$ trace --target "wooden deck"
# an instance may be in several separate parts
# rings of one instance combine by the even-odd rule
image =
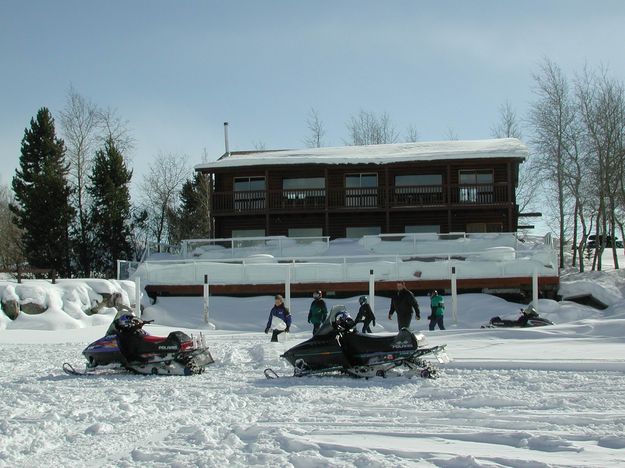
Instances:
[[[486,289],[504,289],[524,291],[531,291],[532,277],[510,277],[501,278],[457,279],[458,292],[473,292]],[[356,295],[366,293],[369,288],[368,282],[346,282],[332,283],[317,282],[313,283],[291,283],[291,294],[295,296],[309,295],[318,290],[324,291],[324,295]],[[219,284],[210,284],[210,296],[247,296],[284,294],[284,283],[278,284],[235,284],[231,285]],[[153,285],[147,284],[144,289],[153,302],[159,297],[171,296],[176,297],[203,296],[203,285]],[[448,278],[444,280],[406,280],[406,287],[416,293],[423,293],[435,290],[451,290],[451,282]],[[559,284],[559,277],[539,277],[539,290],[544,293],[549,293],[555,290]],[[396,290],[396,281],[375,281],[375,287],[376,293],[388,293]]]

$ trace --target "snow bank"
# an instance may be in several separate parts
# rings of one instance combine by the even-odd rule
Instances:
[[[117,311],[114,307],[106,305],[108,298],[115,294],[119,294],[118,303],[129,306],[134,295],[134,282],[97,279],[59,279],[55,285],[46,280],[26,280],[21,283],[0,280],[0,296],[4,307],[10,301],[17,303],[22,310],[14,320],[9,319],[5,313],[0,313],[0,329],[19,329],[42,330],[72,329],[109,323]],[[24,312],[26,308],[30,313]]]

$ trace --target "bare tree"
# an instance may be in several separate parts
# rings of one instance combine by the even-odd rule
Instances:
[[[323,139],[326,133],[326,131],[322,121],[320,119],[317,110],[313,108],[311,108],[308,115],[307,122],[307,127],[309,131],[309,135],[304,141],[305,145],[310,148],[318,148],[323,146]]]
[[[111,140],[119,151],[127,158],[134,146],[135,141],[130,128],[129,122],[121,117],[116,109],[108,108],[99,110],[99,119],[98,123],[100,130],[98,139],[102,147],[106,141]]]
[[[491,135],[495,138],[513,138],[522,139],[522,134],[516,112],[513,108],[509,101],[507,101],[499,107],[499,119],[496,125],[491,128]]]
[[[169,214],[175,210],[179,199],[179,192],[183,184],[190,174],[187,156],[160,153],[149,167],[148,173],[144,177],[141,187],[144,208],[148,215],[148,229],[158,245],[168,236],[168,224]]]
[[[537,170],[534,160],[530,156],[519,168],[516,193],[516,197],[519,213],[532,209],[540,183],[540,178],[535,176]],[[498,121],[491,129],[491,135],[495,138],[514,138],[521,139],[522,135],[518,117],[510,102],[507,101],[499,107],[499,117]]]
[[[565,170],[571,150],[571,140],[575,138],[574,130],[575,110],[570,91],[568,81],[558,66],[546,58],[541,65],[538,73],[534,74],[536,101],[532,104],[529,117],[529,122],[534,132],[533,143],[536,153],[537,171],[535,175],[542,178],[545,183],[555,189],[557,208],[557,223],[560,241],[559,253],[560,257],[560,268],[564,268],[564,247],[566,239],[566,221],[568,198],[565,181],[566,174]]]
[[[621,83],[609,78],[603,68],[598,75],[585,69],[583,75],[576,80],[576,88],[580,111],[585,147],[590,157],[586,169],[593,181],[598,196],[597,219],[595,230],[597,245],[594,264],[601,270],[602,264],[602,254],[608,239],[612,239],[611,245],[615,267],[619,268],[615,237],[616,230],[620,225],[617,214],[623,196],[625,155],[623,140],[625,129],[625,92]]]
[[[352,116],[346,125],[348,132],[347,144],[356,146],[395,143],[399,140],[399,134],[395,129],[387,113],[377,115],[372,112],[362,110],[357,114]]]
[[[10,190],[5,184],[0,185],[0,267],[7,269],[13,269],[25,261],[21,248],[21,231],[17,225],[13,222],[13,215],[8,206],[13,202]]]
[[[458,134],[456,132],[452,127],[448,127],[447,129],[446,136],[446,140],[455,141],[455,140],[459,140]]]
[[[76,210],[76,224],[73,228],[76,238],[76,252],[81,273],[86,276],[90,276],[91,262],[91,237],[89,225],[89,204],[87,191],[88,177],[91,172],[92,158],[98,143],[98,135],[100,127],[100,112],[97,106],[78,93],[74,88],[70,87],[67,96],[65,107],[60,113],[60,124],[66,148],[66,154],[69,164],[69,183],[73,190],[71,203]]]
[[[258,151],[265,151],[266,149],[266,145],[263,141],[259,140],[253,142],[254,149]]]
[[[129,130],[128,123],[120,118],[115,110],[108,109],[104,110],[77,92],[74,87],[70,86],[67,95],[65,106],[60,112],[60,119],[61,131],[66,147],[66,153],[69,164],[69,182],[73,191],[71,203],[76,210],[77,215],[72,227],[74,246],[81,272],[84,276],[89,276],[92,262],[92,251],[89,218],[90,201],[86,190],[89,183],[88,178],[91,173],[93,155],[98,147],[102,147],[107,140],[112,140],[122,153],[126,157],[133,144],[133,140]]]
[[[406,131],[405,142],[409,143],[411,142],[415,142],[419,141],[419,133],[415,125],[409,125]]]

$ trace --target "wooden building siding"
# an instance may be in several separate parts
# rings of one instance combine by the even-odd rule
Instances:
[[[323,234],[333,238],[344,237],[347,227],[368,227],[379,226],[382,233],[405,232],[407,226],[438,226],[441,232],[466,231],[468,224],[479,229],[478,223],[488,224],[490,230],[498,225],[502,231],[515,231],[517,224],[517,210],[515,196],[518,168],[518,160],[488,158],[458,160],[385,164],[363,164],[256,166],[251,167],[217,168],[210,170],[214,183],[212,216],[215,224],[215,236],[230,237],[233,230],[264,229],[267,235],[287,235],[289,228],[323,228]],[[395,187],[395,177],[401,175],[440,175],[441,184],[435,186]],[[283,179],[312,178],[325,178],[325,189],[283,191]],[[464,170],[492,170],[493,182],[474,186],[459,183],[459,173]],[[234,192],[234,179],[242,177],[265,177],[265,190],[252,192]],[[377,188],[346,189],[346,177],[352,174],[377,174]],[[299,194],[296,198],[288,195]]]

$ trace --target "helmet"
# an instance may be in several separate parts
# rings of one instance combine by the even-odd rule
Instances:
[[[529,306],[523,310],[523,314],[529,316],[537,314],[535,308],[531,305]]]
[[[323,296],[322,295],[321,291],[315,291],[313,294],[313,298],[315,299],[319,299]]]
[[[359,304],[362,305],[368,302],[367,296],[361,296],[358,301],[359,301]]]
[[[133,326],[133,322],[135,318],[133,315],[127,314],[125,314],[121,316],[116,320],[116,327],[121,330],[128,330]]]
[[[340,331],[346,331],[351,329],[354,325],[354,321],[348,313],[344,311],[340,311],[342,312],[337,313],[334,320],[334,324],[336,329]]]

